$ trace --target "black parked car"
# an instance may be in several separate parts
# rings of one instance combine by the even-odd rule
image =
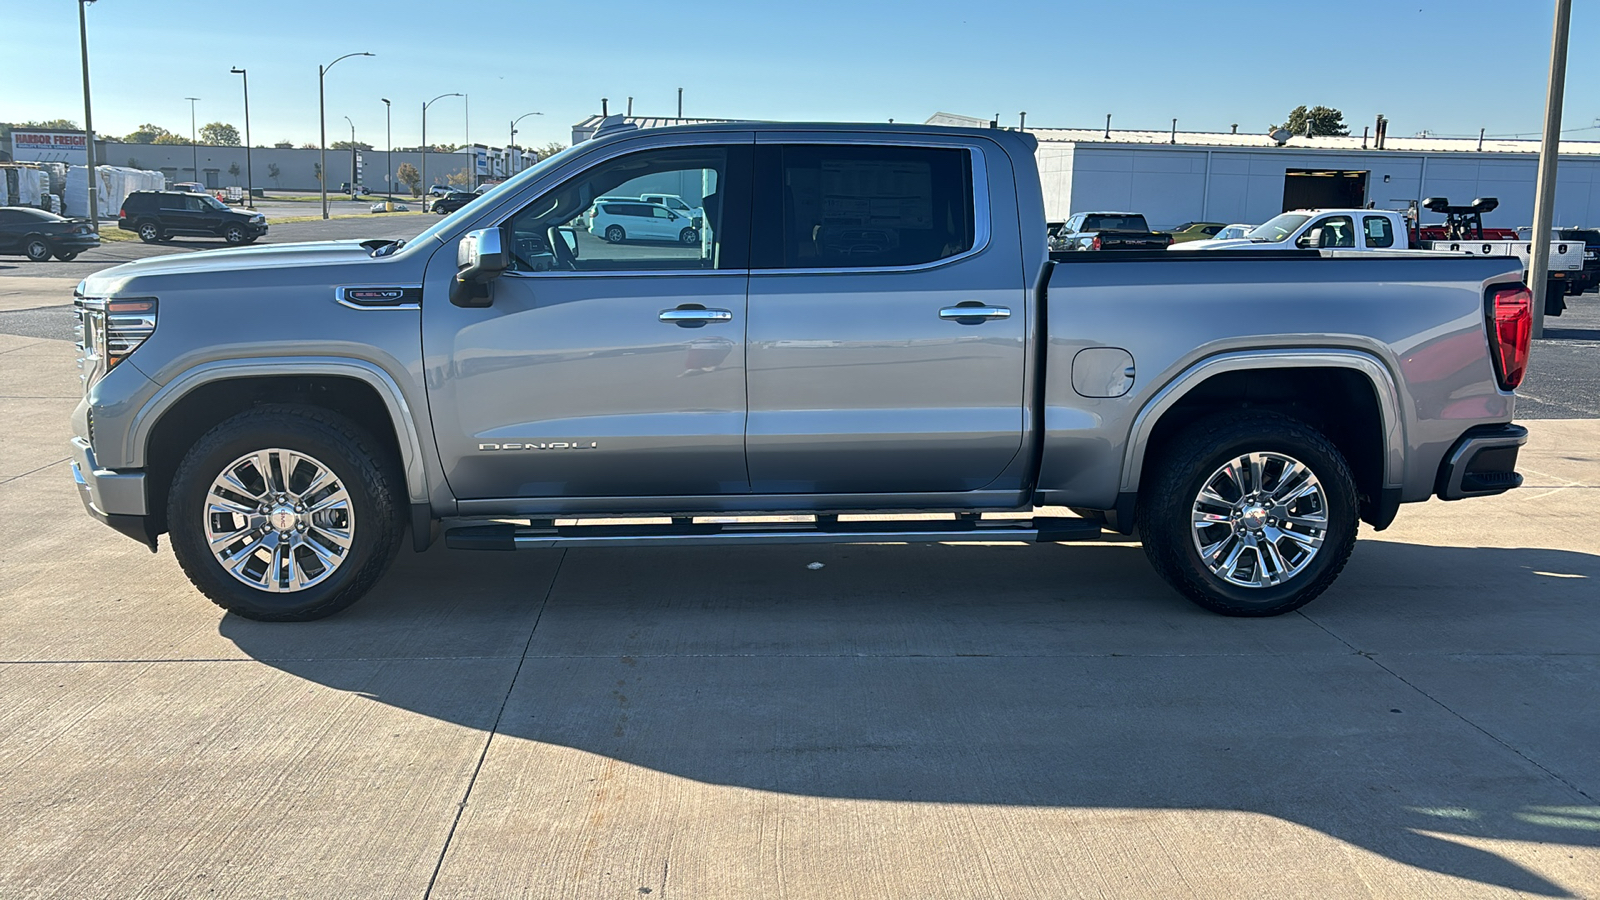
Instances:
[[[430,208],[433,212],[443,215],[461,208],[473,200],[477,199],[480,195],[475,193],[456,191],[452,191],[433,201]]]
[[[121,229],[137,232],[142,240],[148,243],[168,240],[177,235],[219,236],[231,244],[251,243],[268,232],[265,215],[233,209],[209,195],[174,191],[137,191],[128,195],[119,212],[117,225]]]
[[[75,258],[79,252],[99,246],[100,240],[88,218],[65,218],[47,211],[28,207],[0,207],[0,254],[21,254],[34,261],[41,262],[49,260],[52,256],[64,262]]]

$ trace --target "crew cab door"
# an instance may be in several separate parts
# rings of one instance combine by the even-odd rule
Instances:
[[[515,248],[509,269],[490,284],[491,306],[463,309],[447,299],[449,279],[457,271],[455,242],[434,252],[422,308],[430,406],[447,481],[460,499],[715,495],[748,491],[744,454],[745,397],[744,338],[747,281],[750,145],[722,133],[712,142],[676,139],[673,147],[634,150],[601,159],[537,197],[498,224],[506,246]],[[712,232],[709,241],[609,242],[589,231],[583,214],[602,194],[638,194],[655,189],[703,198]]]
[[[965,492],[996,485],[1020,449],[1024,427],[1025,339],[1029,314],[1010,164],[999,150],[978,141],[969,146],[897,135],[894,145],[767,133],[758,135],[747,354],[749,418],[746,445],[752,491],[759,493],[865,494]]]

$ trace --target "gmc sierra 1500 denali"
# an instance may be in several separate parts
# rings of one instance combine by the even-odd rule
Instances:
[[[1223,615],[1273,615],[1297,608],[1328,587],[1350,556],[1360,520],[1382,530],[1402,503],[1495,494],[1520,484],[1514,461],[1527,433],[1510,422],[1530,343],[1529,297],[1514,261],[1401,253],[1338,258],[1315,251],[1049,255],[1032,138],[1024,133],[927,127],[739,123],[641,130],[618,128],[547,159],[406,242],[312,243],[162,256],[105,270],[78,287],[84,398],[74,414],[74,470],[88,512],[153,548],[163,532],[194,585],[223,608],[256,619],[311,619],[339,611],[372,587],[409,532],[418,551],[442,534],[449,547],[485,549],[767,542],[1063,541],[1137,528],[1152,564],[1183,595]],[[705,210],[697,241],[605,240],[586,215],[597,197],[665,192]],[[992,517],[1042,507],[1071,507],[1078,516]],[[792,521],[729,521],[730,517],[783,513]]]

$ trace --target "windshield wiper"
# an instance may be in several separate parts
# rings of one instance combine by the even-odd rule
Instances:
[[[403,247],[406,242],[402,239],[394,240],[371,240],[363,242],[362,246],[369,249],[372,258],[379,258],[391,255],[399,249]]]

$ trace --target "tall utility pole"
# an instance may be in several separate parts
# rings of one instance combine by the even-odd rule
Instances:
[[[245,144],[247,160],[247,180],[246,203],[249,208],[253,209],[253,172],[251,164],[251,150],[250,123],[248,99],[248,77],[245,69],[236,67],[229,69],[231,73],[243,75],[244,95],[245,135]]]
[[[386,108],[386,167],[388,171],[385,180],[387,196],[391,204],[393,200],[393,180],[395,175],[392,164],[392,124],[391,113],[392,109],[391,100],[380,98]]]
[[[198,168],[197,151],[197,133],[195,127],[196,120],[195,115],[195,102],[201,98],[187,97],[185,99],[191,102],[191,142],[193,161],[194,182],[200,182],[200,173]]]
[[[85,111],[86,156],[88,208],[93,230],[98,234],[99,229],[98,206],[98,196],[95,154],[95,134],[92,123],[91,97],[86,29],[86,6],[95,0],[79,0],[80,20],[80,39],[82,66],[82,75]]]
[[[517,132],[516,125],[523,119],[535,115],[542,115],[542,112],[531,112],[523,114],[516,119],[512,120],[510,127],[510,142],[507,147],[508,153],[508,177],[515,174],[516,149],[515,148],[515,136]]]
[[[356,130],[353,121],[347,116],[343,116],[350,125],[351,133],[351,174],[349,184],[352,197],[356,196],[357,178],[357,161],[356,138]]]
[[[426,137],[426,118],[428,107],[444,97],[465,96],[460,93],[444,93],[422,104],[422,126],[421,175],[424,211],[428,211],[428,192],[431,187],[426,178],[426,159],[428,148]]]
[[[1543,334],[1555,192],[1571,7],[1571,0],[1556,0],[1544,125],[1539,160],[1532,236],[1532,251],[1529,278],[1533,299],[1533,321],[1532,336],[1539,339]]]
[[[477,186],[477,154],[470,140],[470,95],[464,93],[464,138],[469,156],[469,182],[471,189],[475,191]]]
[[[320,138],[319,142],[320,160],[319,165],[321,193],[322,217],[327,220],[329,216],[327,193],[326,139],[324,86],[324,77],[327,71],[343,59],[355,56],[371,57],[375,55],[369,52],[359,52],[346,54],[325,65],[319,65],[319,120]]]

